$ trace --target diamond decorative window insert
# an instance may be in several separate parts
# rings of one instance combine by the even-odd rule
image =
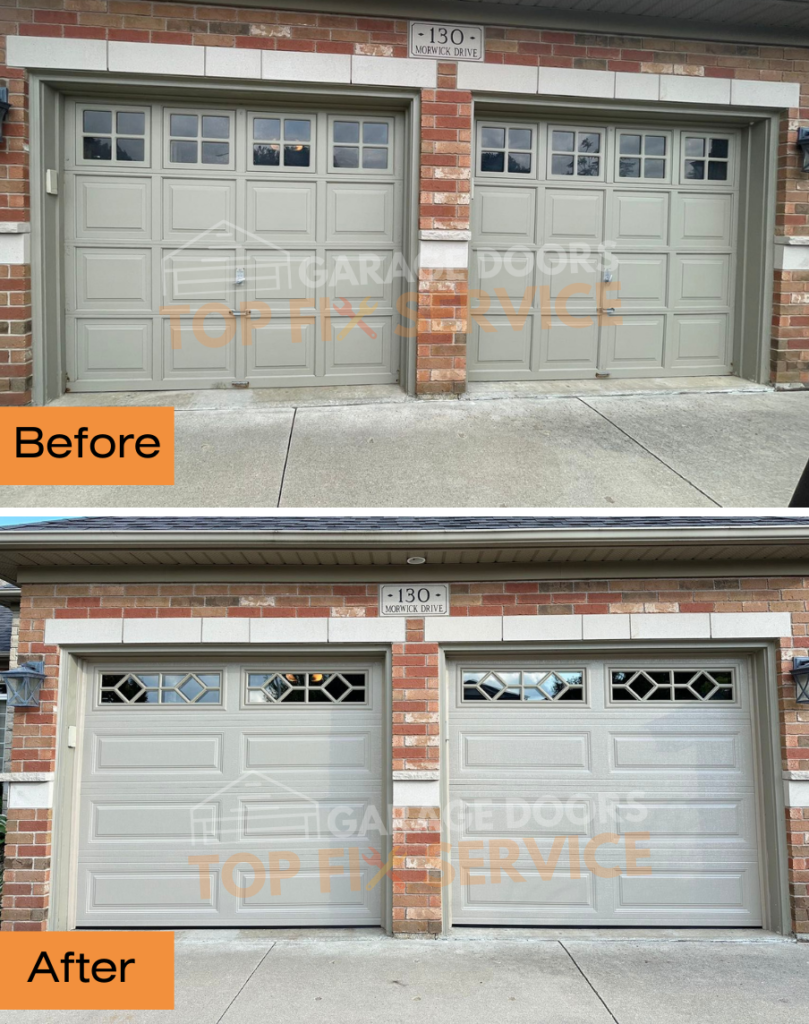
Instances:
[[[611,671],[611,695],[613,701],[627,702],[635,701],[677,703],[695,703],[712,701],[731,702],[735,700],[735,681],[732,669],[690,669],[686,670],[664,669]]]
[[[581,702],[585,701],[584,674],[583,670],[555,669],[537,669],[533,670],[477,671],[464,672],[462,676],[462,701],[517,701],[529,703],[550,702]]]
[[[221,674],[217,672],[183,672],[105,673],[101,675],[100,704],[148,704],[159,705],[221,704]]]
[[[367,699],[367,675],[361,672],[339,672],[323,670],[307,672],[283,671],[248,672],[246,702],[250,704],[315,704],[324,705],[365,703]]]
[[[480,137],[480,171],[485,173],[531,174],[532,168],[533,128],[526,127],[482,126]]]
[[[88,161],[131,162],[144,162],[146,157],[147,116],[145,110],[117,110],[99,107],[82,109],[79,113],[81,136],[81,158]]]

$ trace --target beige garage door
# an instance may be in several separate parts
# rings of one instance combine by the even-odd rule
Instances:
[[[731,372],[740,136],[724,129],[500,121],[487,118],[476,125],[472,286],[482,291],[470,336],[470,379],[483,381],[576,378],[726,374]]]
[[[461,925],[759,926],[762,922],[751,689],[744,660],[632,658],[618,657],[606,659],[575,658],[469,659],[455,667],[450,698],[450,826],[455,867],[463,850],[471,866],[467,877],[457,871],[452,891],[452,921]]]
[[[174,106],[161,103],[107,103],[91,100],[68,103],[65,134],[66,344],[67,387],[72,391],[218,387],[247,382],[254,386],[385,383],[399,379],[399,336],[394,329],[398,281],[394,259],[402,244],[403,133],[401,116],[260,108]]]
[[[188,657],[102,665],[88,674],[83,732],[76,916],[78,926],[207,926],[380,925],[384,884],[373,880],[385,859],[382,726],[382,674],[380,666],[359,660],[277,658],[225,664]],[[203,879],[198,858],[207,858]]]

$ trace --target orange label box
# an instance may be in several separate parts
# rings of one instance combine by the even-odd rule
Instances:
[[[174,1009],[174,933],[155,931],[113,932],[101,931],[71,932],[0,932],[0,1009],[21,1010],[109,1010]]]
[[[0,484],[11,485],[33,484],[38,485],[174,485],[174,409],[170,407],[38,407],[0,409]]]

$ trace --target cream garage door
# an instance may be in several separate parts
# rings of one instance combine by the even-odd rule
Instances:
[[[319,658],[223,664],[202,659],[167,660],[99,666],[88,673],[83,730],[76,914],[77,926],[193,926],[380,925],[383,884],[373,884],[378,856],[385,860],[380,822],[384,822],[382,727],[382,676],[379,666],[366,662]],[[321,864],[337,873],[321,882]],[[210,858],[201,879],[198,857]]]
[[[67,389],[74,391],[207,388],[249,383],[256,386],[386,383],[398,380],[400,334],[396,315],[401,247],[404,150],[401,116],[285,109],[177,106],[160,103],[103,103],[95,99],[68,103],[65,134],[65,330]]]
[[[740,143],[738,132],[716,129],[480,120],[476,127],[472,286],[484,293],[472,303],[479,311],[470,327],[469,380],[512,380],[726,374],[731,372]]]
[[[521,659],[467,659],[454,668],[450,698],[450,829],[454,867],[459,868],[459,853],[472,866],[464,878],[458,869],[452,889],[452,921],[461,925],[759,926],[762,922],[757,842],[756,794],[749,680],[744,660],[587,659],[538,657]]]

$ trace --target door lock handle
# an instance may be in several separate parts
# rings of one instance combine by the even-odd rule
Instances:
[[[617,316],[617,310],[613,307],[608,308],[604,308],[601,312],[610,316]]]

